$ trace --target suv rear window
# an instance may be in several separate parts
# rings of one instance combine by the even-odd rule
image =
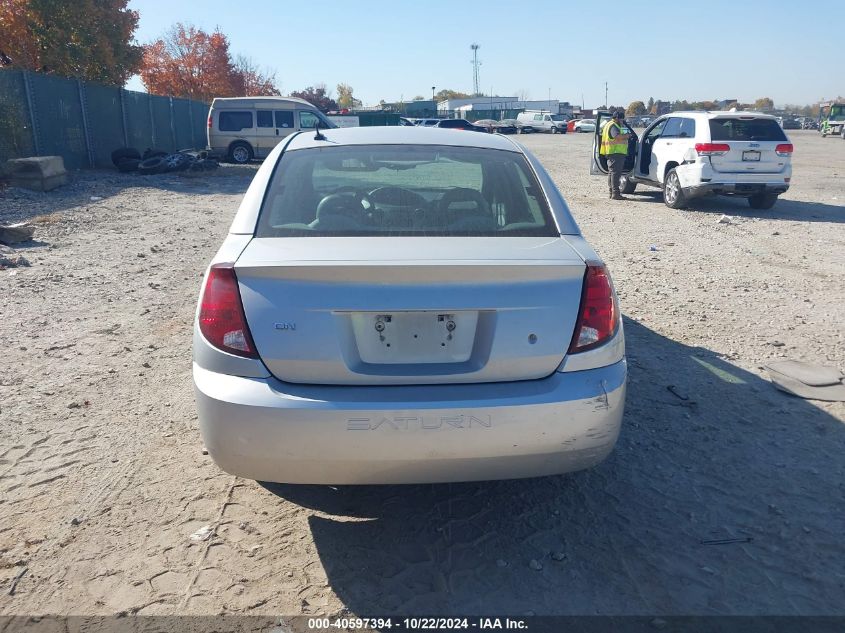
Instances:
[[[786,141],[787,139],[782,129],[776,120],[757,118],[718,118],[709,120],[711,136],[711,141]]]
[[[276,168],[260,213],[256,237],[361,235],[366,236],[443,236],[460,235],[483,236],[555,236],[559,234],[536,178],[522,154],[507,151],[447,146],[418,146],[362,145],[289,151],[283,154]]]
[[[253,114],[249,111],[221,111],[219,114],[219,131],[239,131],[243,129],[248,129],[253,127]]]

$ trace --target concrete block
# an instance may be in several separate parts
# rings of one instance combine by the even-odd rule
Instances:
[[[49,191],[67,183],[67,173],[61,156],[41,156],[7,160],[4,171],[10,186],[25,188],[38,191]]]

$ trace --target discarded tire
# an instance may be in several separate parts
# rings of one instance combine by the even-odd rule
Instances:
[[[137,171],[142,160],[135,158],[125,158],[117,163],[117,167],[118,171],[125,173],[130,172]]]
[[[127,159],[134,159],[141,160],[141,154],[137,149],[125,147],[123,148],[118,148],[111,153],[111,158],[114,165],[118,167],[122,160]]]
[[[143,156],[144,160],[157,157],[163,157],[168,155],[168,152],[161,150],[148,148],[144,151]]]
[[[138,171],[142,174],[148,175],[161,173],[166,170],[164,157],[157,156],[156,157],[148,158],[140,162],[138,166]]]
[[[211,159],[201,159],[192,162],[187,169],[194,174],[205,171],[210,171],[218,168],[219,165],[218,161]]]
[[[164,169],[167,171],[181,171],[188,168],[192,161],[192,157],[186,154],[177,153],[175,154],[171,154],[163,157],[164,165]]]

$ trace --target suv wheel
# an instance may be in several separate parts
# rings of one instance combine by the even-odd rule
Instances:
[[[236,164],[245,164],[250,162],[253,158],[253,152],[251,147],[246,142],[236,142],[230,146],[229,153],[229,159]]]
[[[778,195],[770,193],[762,193],[750,196],[748,199],[749,206],[754,209],[767,210],[772,208],[778,199]]]
[[[676,209],[682,209],[686,207],[686,199],[682,190],[679,178],[674,168],[667,172],[664,181],[663,189],[664,201],[669,208]]]

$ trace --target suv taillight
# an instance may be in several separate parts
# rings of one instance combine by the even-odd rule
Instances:
[[[790,142],[786,144],[778,144],[775,149],[776,155],[783,157],[788,157],[792,155],[794,147]]]
[[[259,358],[246,322],[236,276],[231,263],[214,264],[210,269],[207,277],[200,304],[199,317],[199,329],[208,342],[219,349],[228,353],[249,358]]]
[[[588,350],[603,344],[614,336],[617,330],[619,322],[619,310],[609,273],[604,265],[588,264],[585,275],[578,319],[571,344],[569,348],[569,353],[576,353]]]
[[[730,151],[730,147],[728,144],[718,143],[699,143],[694,146],[696,151],[699,156],[720,156],[725,154]]]

